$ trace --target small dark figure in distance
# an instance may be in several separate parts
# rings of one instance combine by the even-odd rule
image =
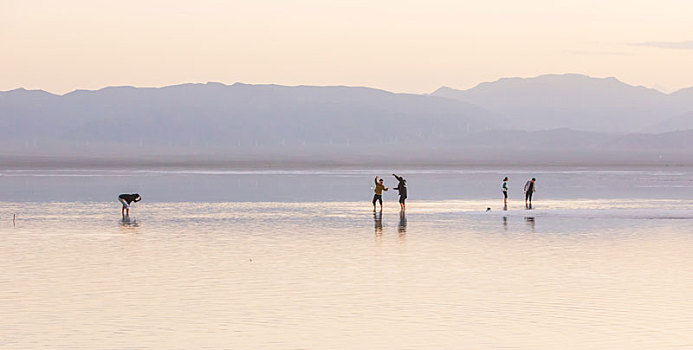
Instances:
[[[505,177],[503,180],[502,185],[501,187],[504,198],[504,207],[508,206],[507,205],[508,191],[508,177]]]
[[[121,209],[123,219],[124,219],[129,216],[129,208],[131,203],[134,202],[138,202],[142,199],[140,195],[136,193],[134,194],[121,194],[118,196],[118,200],[122,205],[122,211]]]
[[[388,188],[384,186],[384,180],[382,179],[378,180],[378,176],[376,176],[375,179],[375,193],[372,201],[374,209],[373,210],[375,213],[376,209],[376,202],[380,202],[380,210],[382,211],[383,207],[382,196],[382,192],[384,191],[388,191]]]
[[[407,198],[407,193],[406,180],[403,178],[394,174],[392,174],[399,182],[397,187],[393,189],[400,191],[399,192],[399,203],[402,211],[406,210],[405,209],[405,202]]]

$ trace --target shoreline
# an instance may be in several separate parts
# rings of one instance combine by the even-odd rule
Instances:
[[[544,169],[563,168],[596,168],[603,169],[618,168],[686,168],[693,167],[693,159],[686,161],[660,161],[642,160],[638,161],[623,159],[619,161],[607,159],[590,161],[575,159],[568,159],[561,161],[542,161],[538,159],[498,161],[465,160],[461,159],[439,160],[432,161],[387,159],[379,160],[366,159],[362,161],[346,160],[339,161],[320,159],[277,159],[273,158],[241,159],[222,159],[187,157],[155,157],[110,158],[31,155],[12,156],[0,155],[0,170],[193,170],[197,169],[253,171],[266,170],[323,170],[327,169],[348,170],[410,169],[417,170],[451,170],[475,168],[496,169],[540,168]]]

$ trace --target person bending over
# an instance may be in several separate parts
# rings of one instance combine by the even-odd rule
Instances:
[[[122,217],[124,218],[129,215],[129,208],[131,203],[134,202],[138,202],[142,199],[140,195],[136,193],[134,194],[121,194],[118,196],[118,200],[122,205]]]
[[[533,178],[529,181],[527,181],[524,187],[525,197],[525,204],[527,208],[532,208],[532,197],[534,192],[536,192],[535,183],[536,180],[537,179]]]

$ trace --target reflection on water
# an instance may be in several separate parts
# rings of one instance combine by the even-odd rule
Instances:
[[[127,216],[122,219],[121,218],[120,225],[124,228],[135,228],[139,227],[139,224],[137,220],[136,219],[132,219],[128,216]]]
[[[382,222],[382,211],[378,212],[374,212],[373,214],[374,222],[375,234],[378,235],[382,234],[383,227]]]
[[[531,228],[531,232],[533,233],[536,232],[535,222],[535,218],[533,217],[524,217],[524,219],[527,225]]]
[[[622,201],[600,200],[545,201],[528,216],[521,202],[504,210],[484,211],[489,206],[485,200],[409,202],[406,214],[393,208],[374,214],[375,248],[369,202],[301,203],[140,203],[136,221],[114,223],[121,217],[114,203],[0,203],[0,305],[0,348],[15,349],[201,349],[502,349],[651,349],[682,348],[693,342],[693,302],[690,297],[693,285],[693,201]],[[15,229],[10,224],[13,212],[19,213]]]
[[[402,210],[401,212],[400,210],[399,217],[398,231],[400,234],[404,234],[406,233],[407,225],[407,221],[405,211]]]

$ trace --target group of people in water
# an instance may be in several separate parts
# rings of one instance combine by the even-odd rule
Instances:
[[[388,191],[388,189],[384,184],[384,179],[380,178],[377,175],[374,180],[375,185],[374,190],[374,194],[372,202],[373,206],[373,212],[376,212],[377,204],[380,203],[380,211],[383,211],[383,201],[382,199],[383,191]],[[122,205],[121,211],[123,219],[129,218],[129,211],[131,203],[135,203],[142,200],[141,196],[137,193],[132,194],[120,194],[117,199]],[[400,208],[403,213],[406,209],[407,189],[407,184],[404,178],[395,174],[391,174],[398,180],[398,185],[393,189],[398,191]],[[533,178],[526,182],[523,189],[525,196],[525,208],[532,209],[532,196],[536,190],[535,185],[536,178]],[[507,209],[508,187],[509,178],[505,177],[502,182],[501,189],[504,199],[504,209]]]
[[[373,211],[376,212],[376,203],[380,203],[380,212],[383,208],[382,193],[384,191],[388,191],[388,187],[385,187],[383,178],[379,179],[376,175],[375,180],[375,187],[374,189],[375,193],[372,201],[373,207]],[[407,193],[406,180],[402,177],[392,174],[398,181],[398,185],[393,189],[399,191],[399,202],[401,211],[404,211],[406,207],[405,202],[407,198]]]
[[[374,196],[372,201],[373,207],[373,211],[376,212],[378,202],[380,205],[380,211],[383,211],[383,206],[382,195],[383,191],[388,191],[388,188],[384,184],[384,180],[376,175],[375,180]],[[399,202],[401,211],[404,212],[405,208],[405,202],[407,198],[407,192],[406,181],[403,177],[392,174],[398,181],[398,185],[394,189],[399,191]],[[525,196],[525,206],[528,210],[532,208],[532,199],[533,195],[536,190],[535,186],[536,178],[532,178],[526,182],[523,189]],[[501,186],[504,202],[504,210],[507,210],[508,188],[509,177],[504,177]]]
[[[536,178],[532,178],[532,179],[526,182],[523,189],[525,196],[525,206],[528,210],[532,208],[532,199],[533,195],[536,190],[535,186]],[[507,209],[508,185],[509,178],[505,177],[502,183],[501,188],[504,198],[504,209]]]

